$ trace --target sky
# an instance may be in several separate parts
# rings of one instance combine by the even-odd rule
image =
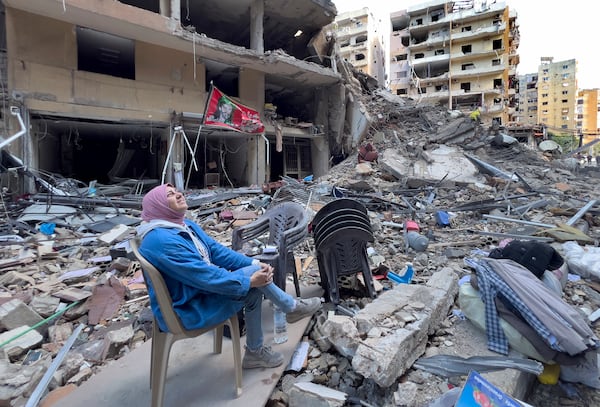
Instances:
[[[520,62],[517,68],[518,75],[537,72],[541,57],[553,57],[555,62],[576,59],[578,64],[577,79],[579,89],[600,88],[600,75],[596,74],[600,67],[600,49],[598,45],[600,18],[600,0],[571,0],[567,2],[563,0],[505,0],[506,4],[517,12],[520,35],[520,43],[519,48]],[[339,13],[367,7],[385,12],[402,10],[412,5],[426,3],[430,1],[400,0],[333,0]]]

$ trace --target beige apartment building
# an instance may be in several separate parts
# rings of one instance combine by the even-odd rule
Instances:
[[[340,74],[320,61],[313,46],[323,27],[333,22],[337,10],[330,0],[288,0],[274,5],[263,0],[208,0],[201,2],[170,0],[141,1],[137,0],[4,0],[0,3],[2,74],[4,105],[1,147],[10,153],[10,161],[27,175],[21,182],[9,172],[2,175],[2,184],[12,190],[35,191],[40,183],[70,178],[86,183],[96,180],[105,183],[144,179],[172,181],[178,164],[191,187],[204,187],[208,184],[237,187],[277,180],[283,175],[299,178],[312,174],[319,176],[327,172],[332,151],[344,140],[344,114],[334,107],[344,106],[344,88]],[[260,112],[267,129],[264,134],[249,134],[200,126],[211,83],[234,100]],[[264,106],[269,105],[269,116],[264,115]]]
[[[366,7],[359,10],[342,13],[335,18],[335,22],[333,28],[336,34],[341,59],[348,61],[359,71],[369,75],[377,80],[379,86],[384,87],[386,80],[386,38],[382,29],[381,19]]]
[[[516,67],[519,62],[518,48],[519,42],[519,33],[516,13],[503,3],[494,3],[467,1],[428,1],[391,14],[392,33],[390,43],[390,88],[393,93],[418,100],[444,104],[450,108],[469,112],[479,107],[482,120],[489,123],[493,121],[503,124],[514,122],[517,109],[516,91],[518,86]]]
[[[559,135],[567,135],[576,133],[577,115],[576,111],[577,85],[576,75],[577,71],[577,61],[573,59],[558,62],[554,62],[552,57],[542,57],[538,69],[538,81],[537,85],[538,95],[538,123],[545,126],[549,132]]]
[[[596,88],[597,89],[583,89],[578,91],[576,103],[576,125],[577,133],[583,135],[583,143],[585,144],[597,139],[600,137],[600,90]]]

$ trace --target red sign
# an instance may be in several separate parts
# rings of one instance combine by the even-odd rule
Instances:
[[[256,111],[231,99],[215,87],[211,86],[203,122],[204,125],[213,126],[245,133],[260,134],[264,132],[264,126],[260,119],[260,114]]]

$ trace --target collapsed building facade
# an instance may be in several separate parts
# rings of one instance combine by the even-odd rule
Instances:
[[[320,29],[332,22],[337,10],[330,0],[273,2],[262,0],[186,2],[178,0],[139,1],[49,0],[7,0],[2,2],[3,42],[4,147],[2,184],[10,190],[32,192],[42,184],[48,186],[65,176],[82,182],[117,183],[146,179],[172,181],[174,164],[181,163],[190,187],[205,187],[209,185],[245,186],[277,180],[282,176],[301,178],[311,174],[319,176],[327,172],[331,158],[356,142],[357,135],[346,138],[357,126],[345,126],[347,101],[342,76],[321,49],[327,50],[327,39]],[[265,129],[265,134],[251,135],[201,126],[208,93],[211,85],[243,104],[261,113]],[[28,176],[14,177],[16,167]]]
[[[454,109],[468,111],[479,108],[483,122],[495,122],[504,125],[514,121],[518,106],[516,98],[519,84],[516,75],[516,68],[519,62],[518,48],[519,42],[519,33],[516,13],[503,3],[486,4],[487,2],[462,1],[450,2],[444,0],[425,2],[391,14],[392,34],[390,42],[390,87],[393,93],[421,100],[435,101]]]

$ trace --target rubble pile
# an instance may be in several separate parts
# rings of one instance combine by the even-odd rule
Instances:
[[[471,273],[462,261],[476,250],[489,251],[505,239],[537,239],[550,242],[560,251],[565,241],[596,247],[600,233],[600,216],[595,199],[599,196],[596,167],[581,168],[520,143],[504,143],[502,127],[477,125],[459,113],[420,104],[376,90],[361,95],[371,119],[367,137],[359,145],[371,154],[351,153],[324,177],[309,182],[285,179],[272,196],[253,188],[188,192],[189,216],[201,224],[208,233],[226,245],[231,245],[231,229],[257,218],[270,203],[285,200],[301,201],[314,212],[334,198],[349,197],[361,201],[368,209],[375,237],[370,258],[379,293],[375,301],[361,294],[360,280],[342,285],[342,301],[337,307],[330,304],[314,319],[305,339],[310,344],[305,368],[284,374],[271,398],[270,405],[300,405],[326,396],[319,389],[337,390],[358,405],[425,405],[459,382],[412,367],[419,357],[451,353],[454,346],[453,325],[462,316],[455,302],[457,280]],[[23,405],[61,351],[65,351],[64,361],[53,373],[47,389],[79,385],[110,361],[117,359],[150,338],[152,319],[147,293],[138,263],[129,254],[123,242],[134,236],[134,227],[139,222],[140,194],[94,198],[92,202],[75,198],[18,199],[5,190],[3,196],[4,216],[0,238],[0,362],[1,366],[0,405]],[[562,298],[589,315],[600,307],[600,285],[590,276],[566,283]],[[311,238],[295,250],[302,266],[301,281],[304,285],[319,284],[319,273]],[[415,268],[411,284],[398,285],[386,277],[387,272],[401,275],[409,262]],[[404,225],[413,221],[423,245],[410,244]],[[600,403],[598,397],[581,384],[575,388],[590,406]],[[322,386],[306,390],[296,384],[309,383]],[[327,405],[341,405],[331,397]]]

